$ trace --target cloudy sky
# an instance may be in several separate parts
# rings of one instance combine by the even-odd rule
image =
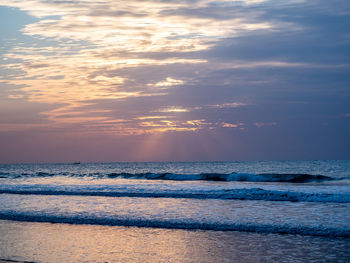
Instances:
[[[143,1],[79,0],[0,0],[0,162],[141,161],[271,160],[302,159],[350,159],[350,0],[147,0]]]

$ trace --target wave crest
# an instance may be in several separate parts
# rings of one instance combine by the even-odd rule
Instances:
[[[350,203],[350,194],[320,193],[311,193],[287,191],[266,190],[259,188],[244,188],[242,189],[228,189],[222,190],[200,191],[152,191],[154,192],[146,191],[112,191],[84,190],[71,190],[65,191],[52,189],[42,190],[27,190],[13,189],[0,189],[0,194],[40,195],[54,195],[77,196],[94,196],[117,197],[132,197],[155,198],[180,198],[203,199],[241,200],[252,200],[275,201],[304,202],[331,203]]]
[[[67,176],[72,177],[87,177],[99,179],[108,178],[140,179],[147,180],[164,180],[187,181],[194,181],[198,180],[207,181],[219,181],[226,182],[224,181],[255,182],[271,182],[294,183],[322,182],[336,180],[342,180],[346,178],[336,178],[324,175],[316,175],[304,173],[241,173],[233,172],[228,174],[222,173],[202,173],[194,174],[162,173],[153,173],[149,172],[141,173],[129,173],[123,172],[103,173],[99,172],[91,173],[73,173],[65,172],[53,173],[40,171],[33,173],[23,173],[19,174],[9,173],[4,173],[0,172],[0,178],[13,178],[11,179],[19,178],[42,177]]]
[[[240,223],[225,224],[215,223],[203,223],[187,221],[164,221],[154,220],[132,219],[94,217],[72,216],[54,216],[25,213],[8,213],[0,212],[0,219],[5,220],[9,220],[31,222],[67,223],[70,224],[86,224],[99,225],[120,226],[141,227],[158,228],[175,229],[198,230],[227,231],[235,231],[248,232],[263,233],[286,234],[295,234],[312,236],[341,237],[350,238],[350,228],[338,228],[298,226],[280,225],[266,225],[262,224]]]

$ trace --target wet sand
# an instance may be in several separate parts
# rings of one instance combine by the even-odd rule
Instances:
[[[8,260],[6,260],[0,259],[0,263],[34,263],[36,262],[22,261]]]
[[[0,262],[12,262],[7,260],[16,260],[20,262],[142,262],[288,262],[347,262],[350,255],[350,239],[317,237],[294,235],[264,234],[237,232],[172,230],[168,229],[82,225],[39,223],[20,222],[0,220],[0,258],[7,259]]]

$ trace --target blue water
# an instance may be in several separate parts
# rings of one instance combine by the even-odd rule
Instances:
[[[226,162],[170,163],[119,163],[63,164],[36,164],[0,165],[0,219],[19,221],[143,227],[175,229],[197,229],[219,231],[232,231],[289,234],[350,238],[350,161],[295,161],[271,162]]]

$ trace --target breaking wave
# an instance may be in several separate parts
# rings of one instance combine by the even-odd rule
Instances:
[[[168,221],[144,219],[116,218],[83,216],[56,216],[25,213],[12,213],[0,212],[0,219],[5,220],[9,220],[31,222],[65,223],[72,224],[84,224],[101,225],[118,226],[141,227],[175,229],[198,230],[227,231],[236,231],[247,232],[264,233],[287,234],[295,234],[313,236],[338,237],[350,238],[350,228],[336,228],[332,227],[310,226],[275,225],[258,224],[248,223],[232,223],[228,224],[216,223],[205,223],[188,220],[176,220]]]
[[[229,174],[215,173],[186,174],[166,173],[111,173],[105,174],[99,173],[83,174],[85,173],[77,174],[67,173],[65,172],[59,173],[37,172],[35,173],[24,173],[20,174],[2,173],[0,175],[1,178],[12,178],[35,177],[49,177],[58,176],[81,177],[104,178],[115,178],[134,179],[157,180],[165,180],[188,181],[200,180],[207,181],[228,181],[251,182],[276,182],[297,183],[320,182],[345,179],[344,178],[336,179],[328,176],[299,173],[262,173],[258,174],[250,173],[238,173],[234,172]]]
[[[242,189],[229,189],[205,191],[178,191],[174,190],[160,191],[145,191],[147,190],[139,191],[115,191],[81,190],[78,189],[74,190],[60,190],[54,189],[40,190],[29,189],[31,190],[19,189],[0,189],[0,194],[40,195],[78,196],[93,196],[116,197],[132,197],[155,198],[181,198],[204,199],[242,200],[253,200],[276,201],[304,202],[333,203],[350,203],[350,194],[322,193],[312,193],[288,191],[267,190],[259,188],[244,188]]]

